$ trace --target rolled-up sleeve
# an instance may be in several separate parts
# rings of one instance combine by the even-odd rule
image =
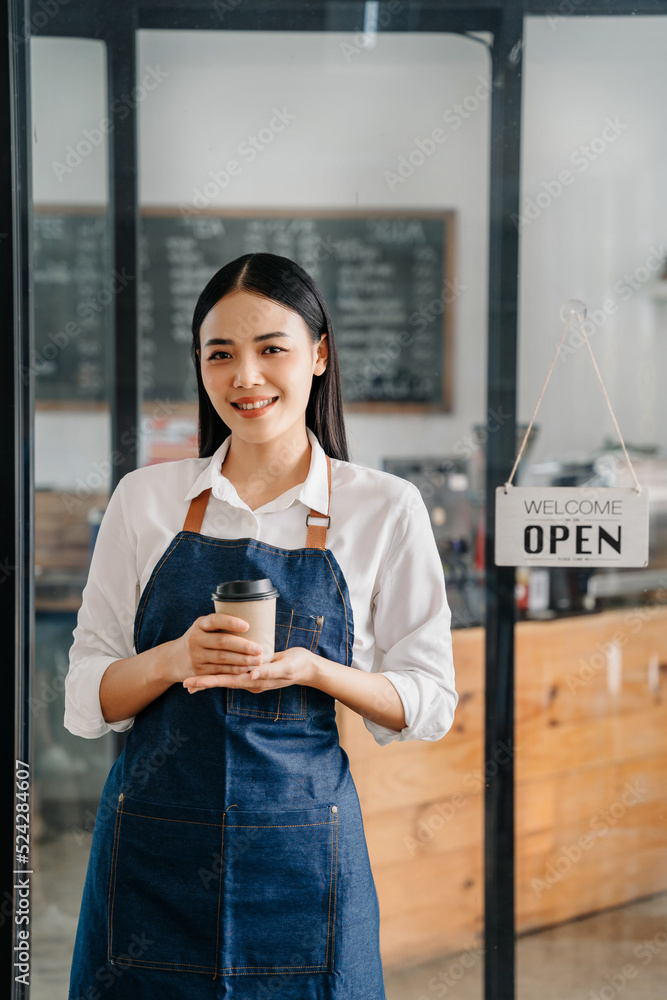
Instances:
[[[66,679],[64,725],[71,733],[90,739],[99,737],[112,730],[120,732],[131,728],[135,717],[110,723],[104,719],[100,703],[99,690],[102,677],[111,662],[134,655],[133,625],[138,599],[138,587],[135,550],[128,535],[122,500],[123,484],[122,479],[111,497],[100,525],[73,635],[74,640],[69,652],[69,669]]]
[[[364,718],[364,724],[381,746],[393,741],[416,740],[437,741],[451,729],[458,700],[455,683],[451,635],[451,614],[446,595],[443,568],[431,526],[429,514],[420,492],[414,484],[408,484],[405,500],[400,510],[391,543],[379,570],[373,600],[373,622],[376,647],[373,671],[381,671],[396,688],[404,707],[406,727],[398,732]]]

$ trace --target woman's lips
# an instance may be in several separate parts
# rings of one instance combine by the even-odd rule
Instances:
[[[231,404],[240,415],[247,418],[256,418],[260,416],[265,412],[271,409],[279,397],[275,397],[272,402],[260,407],[254,407],[247,409],[243,409],[237,406],[233,403]]]

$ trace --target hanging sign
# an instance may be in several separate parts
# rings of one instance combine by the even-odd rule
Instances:
[[[638,491],[634,488],[503,487],[496,488],[495,537],[495,561],[497,565],[550,567],[643,567],[648,564],[649,530],[648,490],[644,488]]]
[[[644,567],[648,565],[649,535],[649,510],[648,489],[640,487],[583,325],[587,310],[585,304],[577,300],[568,300],[561,309],[561,319],[567,321],[508,480],[504,485],[496,488],[495,529],[495,563],[502,566],[577,567]],[[634,482],[634,487],[615,488],[571,487],[512,487],[512,481],[571,321],[575,316],[577,320]]]

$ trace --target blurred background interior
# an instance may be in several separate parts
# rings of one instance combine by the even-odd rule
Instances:
[[[373,29],[385,5],[359,3],[359,30],[298,31],[225,30],[236,3],[220,4],[220,30],[140,30],[137,35],[138,127],[140,380],[143,418],[135,436],[139,465],[197,455],[196,388],[189,352],[191,312],[198,292],[217,268],[240,253],[264,249],[291,256],[312,271],[331,307],[341,360],[352,461],[406,477],[418,485],[429,509],[451,603],[459,706],[453,730],[442,741],[374,746],[357,717],[339,705],[339,727],[360,795],[381,907],[383,956],[389,1000],[483,996],[483,782],[500,761],[483,761],[484,651],[484,471],[486,439],[504,415],[485,413],[490,158],[490,36]],[[667,16],[571,17],[563,13],[525,17],[521,165],[518,446],[562,331],[560,304],[575,297],[588,304],[590,339],[640,482],[650,490],[650,566],[642,570],[518,569],[516,576],[516,889],[518,944],[517,996],[522,998],[659,997],[667,984],[666,674],[667,670],[667,248],[665,89],[667,85]],[[97,801],[118,747],[111,736],[85,742],[62,727],[68,654],[97,527],[109,495],[113,466],[108,388],[114,294],[124,277],[113,272],[110,257],[108,135],[123,115],[122,103],[107,115],[107,50],[101,40],[36,36],[31,41],[35,359],[36,649],[32,704],[36,777],[36,830],[32,996],[37,1000],[65,996],[78,909]],[[571,337],[554,372],[516,479],[522,485],[627,485],[631,482],[585,347]]]

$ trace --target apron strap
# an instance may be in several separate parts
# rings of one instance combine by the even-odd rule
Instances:
[[[200,533],[205,513],[212,488],[210,487],[191,500],[184,524],[182,530]]]
[[[326,538],[327,530],[330,524],[330,514],[329,516],[331,493],[331,465],[329,456],[326,454],[327,465],[328,487],[328,495],[327,514],[322,514],[311,508],[309,513],[306,518],[307,532],[306,547],[324,549],[326,548]],[[326,520],[327,524],[311,524],[310,519],[314,517],[322,520]]]
[[[331,473],[330,457],[326,454],[328,483],[328,500],[327,513],[323,514],[311,508],[306,518],[307,532],[306,547],[325,549],[327,530],[330,523]],[[211,486],[191,500],[182,530],[196,533],[200,533],[204,517],[211,492]],[[310,518],[326,520],[327,524],[312,524]]]

